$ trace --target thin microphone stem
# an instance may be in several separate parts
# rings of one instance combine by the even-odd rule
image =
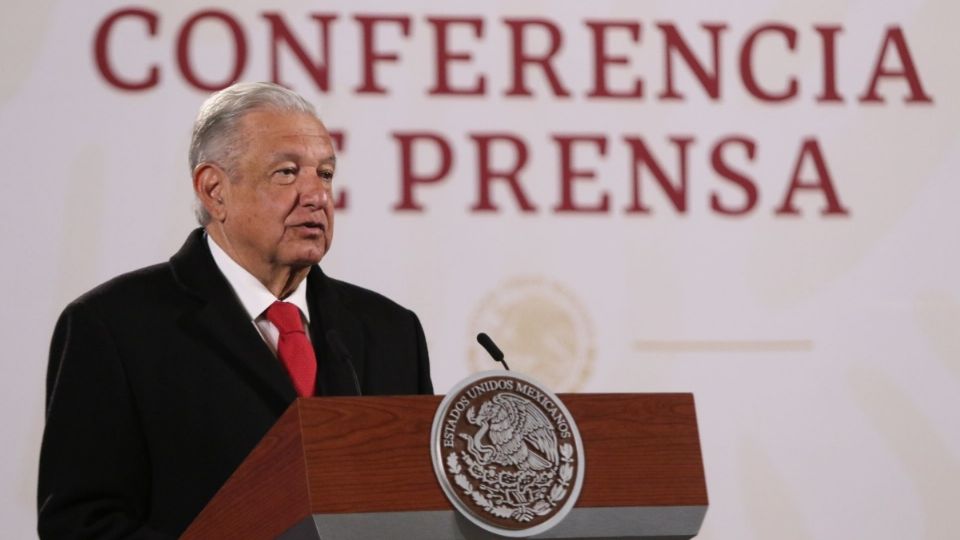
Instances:
[[[350,371],[357,396],[362,396],[361,388],[355,368],[352,361],[352,356],[341,339],[339,333],[336,329],[331,329],[326,334],[327,340],[338,359],[346,365]]]

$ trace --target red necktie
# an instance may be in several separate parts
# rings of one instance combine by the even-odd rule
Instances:
[[[305,333],[299,309],[293,304],[276,300],[266,311],[266,317],[280,332],[276,353],[290,375],[298,396],[314,396],[317,368],[317,363],[314,350]]]

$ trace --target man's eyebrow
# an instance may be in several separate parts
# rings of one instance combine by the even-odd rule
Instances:
[[[271,157],[271,162],[276,163],[284,161],[288,161],[299,162],[302,156],[296,153],[288,152],[276,152]],[[336,165],[336,155],[332,155],[325,158],[320,161],[320,165]]]

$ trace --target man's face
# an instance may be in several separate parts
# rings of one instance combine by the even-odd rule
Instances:
[[[319,262],[329,249],[332,241],[334,212],[332,190],[335,160],[331,138],[321,122],[310,114],[262,110],[249,112],[240,121],[239,143],[230,170],[230,180],[223,185],[223,203],[225,211],[222,227],[232,250],[246,268],[303,268]]]

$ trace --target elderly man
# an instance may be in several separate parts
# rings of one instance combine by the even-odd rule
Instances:
[[[330,249],[334,228],[332,186],[336,161],[330,136],[311,105],[294,93],[273,84],[237,84],[210,97],[202,106],[194,127],[190,158],[201,226],[169,261],[115,278],[79,298],[65,309],[54,331],[47,384],[47,417],[41,453],[38,501],[40,535],[51,538],[167,538],[182,532],[296,396],[432,393],[425,339],[416,315],[378,294],[328,277],[316,265]]]

